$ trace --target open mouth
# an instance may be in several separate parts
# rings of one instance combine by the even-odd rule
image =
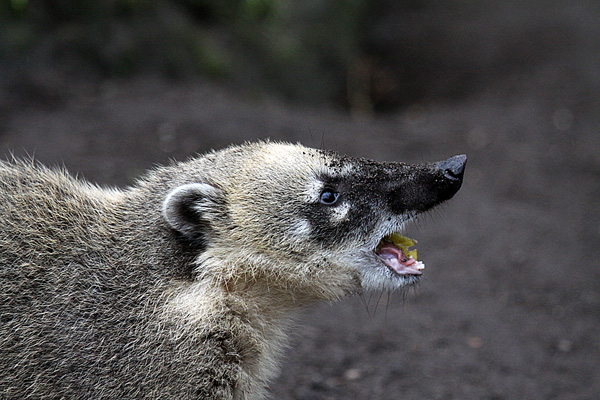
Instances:
[[[398,275],[421,275],[425,265],[423,262],[417,260],[417,250],[410,250],[416,243],[416,241],[407,237],[403,236],[398,233],[392,233],[381,240],[375,250],[376,254],[387,267]]]

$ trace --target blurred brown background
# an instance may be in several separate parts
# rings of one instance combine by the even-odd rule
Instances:
[[[280,376],[271,388],[275,399],[595,399],[600,397],[600,5],[597,0],[555,1],[311,0],[296,2],[289,0],[102,0],[0,0],[0,150],[5,157],[31,155],[47,165],[59,165],[102,185],[127,185],[151,166],[240,142],[262,138],[290,141],[379,160],[423,162],[467,152],[469,160],[463,189],[447,204],[410,227],[407,234],[420,240],[419,253],[428,265],[422,284],[405,294],[372,294],[310,309],[302,315]]]

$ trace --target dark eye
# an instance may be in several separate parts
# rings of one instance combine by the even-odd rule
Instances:
[[[330,205],[335,204],[339,197],[339,193],[332,191],[334,190],[328,189],[324,189],[320,196],[320,202],[323,204]]]

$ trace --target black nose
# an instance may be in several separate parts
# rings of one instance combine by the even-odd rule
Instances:
[[[445,177],[450,180],[455,180],[462,181],[463,176],[467,159],[467,156],[463,154],[454,156],[446,160],[440,162],[436,165],[439,169],[443,171]]]
[[[437,193],[437,200],[440,202],[450,199],[460,188],[462,184],[465,167],[467,159],[466,155],[456,155],[446,160],[435,163],[434,168],[438,174],[442,176],[442,179],[436,179],[432,190]]]

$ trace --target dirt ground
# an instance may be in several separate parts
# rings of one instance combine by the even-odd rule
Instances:
[[[64,76],[49,70],[20,82],[5,76],[0,81],[0,154],[29,155],[48,165],[59,165],[102,185],[127,185],[148,167],[235,143],[264,138],[296,142],[378,160],[416,162],[440,160],[464,152],[469,157],[464,186],[453,200],[409,227],[407,234],[420,240],[419,254],[428,264],[422,283],[406,293],[374,293],[308,309],[301,316],[280,375],[271,387],[274,399],[600,399],[600,38],[574,41],[564,49],[565,58],[558,57],[524,71],[517,71],[463,99],[419,103],[397,112],[376,117],[351,116],[338,110],[288,104],[272,98],[251,97],[206,81],[169,82],[152,76],[123,81],[78,80],[67,84]]]

